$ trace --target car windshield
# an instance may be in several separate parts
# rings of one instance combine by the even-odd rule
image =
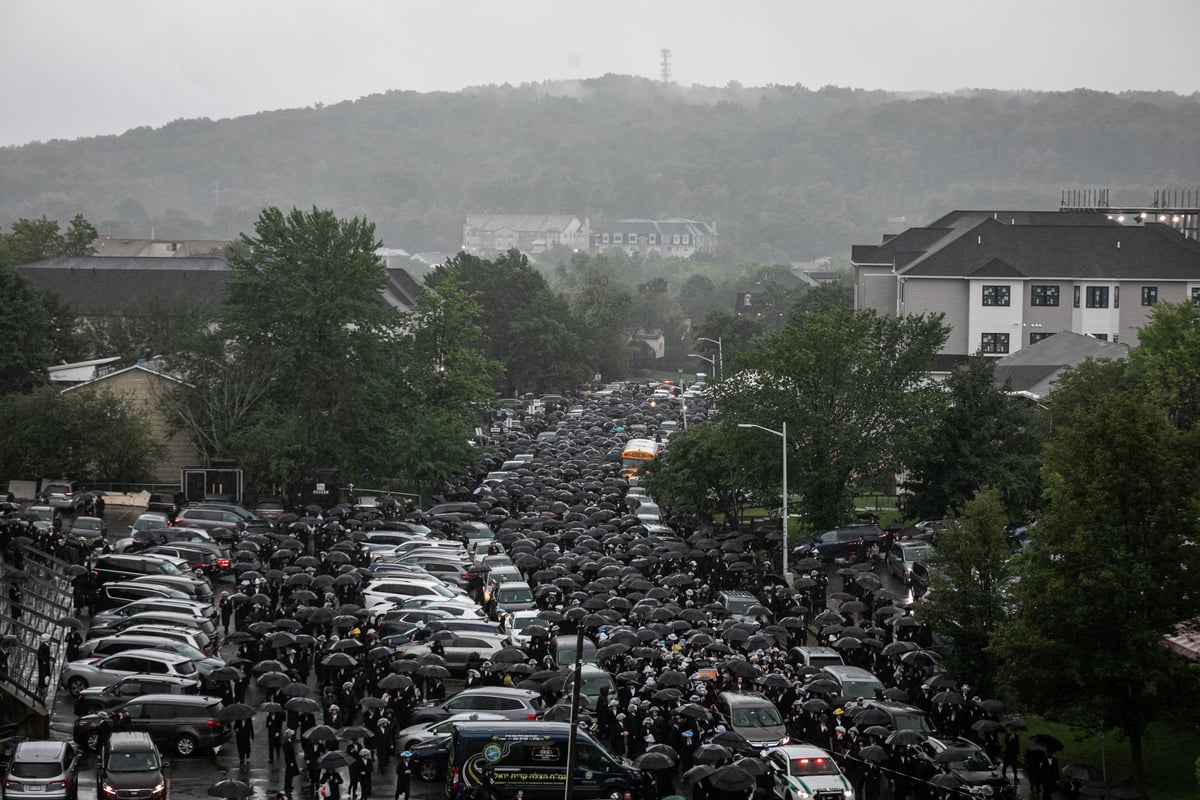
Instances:
[[[756,604],[757,600],[750,598],[727,597],[724,603],[725,606],[731,614],[744,614],[751,606]]]
[[[197,649],[185,643],[179,643],[174,646],[174,651],[184,656],[193,661],[200,661],[204,659],[205,655]]]
[[[172,563],[165,561],[159,562],[161,569],[161,573],[164,574],[174,576],[180,576],[185,574]]]
[[[782,717],[776,707],[769,705],[758,707],[742,707],[733,709],[731,717],[735,727],[746,728],[777,727],[783,725]]]
[[[797,776],[832,775],[838,774],[839,770],[831,758],[821,757],[804,757],[789,760],[790,775]]]
[[[10,773],[15,777],[34,779],[52,778],[62,774],[62,766],[56,762],[32,761],[18,761],[13,763]]]
[[[110,772],[140,772],[156,770],[160,768],[159,760],[153,752],[137,752],[133,753],[111,753],[106,764],[106,769]]]
[[[533,602],[533,595],[530,589],[526,587],[502,587],[497,590],[497,598],[499,603],[526,603]]]
[[[966,771],[991,771],[996,769],[996,765],[986,753],[982,750],[977,750],[960,762],[953,762],[952,766],[957,767]]]
[[[35,515],[39,521],[51,521],[53,514],[53,510],[46,507],[42,507],[40,508],[31,508],[30,512]]]
[[[190,661],[183,661],[173,665],[177,674],[184,675],[194,675],[197,671],[195,664]]]
[[[925,560],[932,551],[930,547],[926,546],[907,546],[902,548],[903,559],[907,561]]]
[[[528,617],[519,617],[512,619],[510,624],[512,629],[519,632],[529,627],[537,626],[548,627],[546,621],[535,616]]]

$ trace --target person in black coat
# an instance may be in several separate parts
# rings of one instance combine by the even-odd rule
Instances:
[[[42,633],[40,643],[37,652],[38,686],[40,692],[45,692],[49,685],[51,666],[51,658],[50,641],[51,637],[49,633]]]
[[[411,792],[412,767],[411,762],[411,752],[406,750],[401,753],[397,761],[395,770],[396,778],[396,784],[394,800],[408,800]]]
[[[244,765],[249,760],[251,753],[251,742],[254,737],[253,719],[247,719],[234,722],[234,730],[239,760],[240,765]]]

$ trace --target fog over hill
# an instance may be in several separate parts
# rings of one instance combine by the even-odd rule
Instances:
[[[68,218],[80,210],[105,233],[139,237],[226,238],[248,228],[263,205],[329,207],[344,215],[368,215],[388,245],[415,251],[456,249],[464,216],[473,213],[567,213],[590,217],[593,228],[623,217],[687,217],[716,223],[725,249],[744,257],[805,259],[847,252],[850,244],[963,207],[1056,208],[1063,188],[1107,187],[1114,202],[1147,203],[1156,188],[1200,188],[1200,97],[1161,93],[963,91],[951,94],[904,94],[833,87],[769,86],[688,87],[610,74],[597,79],[476,87],[453,93],[393,91],[333,105],[269,112],[222,120],[179,120],[157,129],[138,128],[119,135],[0,148],[0,226],[20,217]]]

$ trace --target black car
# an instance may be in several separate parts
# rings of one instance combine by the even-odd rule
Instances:
[[[445,775],[451,741],[451,735],[446,735],[412,748],[410,762],[415,774],[423,781],[430,782],[438,780]]]
[[[137,674],[128,676],[109,686],[84,688],[76,697],[74,703],[74,712],[78,717],[104,710],[111,709],[134,698],[149,694],[200,694],[200,681],[196,679],[169,675],[149,674]]]
[[[178,510],[176,504],[174,495],[161,493],[151,494],[147,506],[147,511],[163,513],[173,517]]]
[[[121,732],[112,735],[99,760],[98,769],[99,796],[107,798],[144,798],[148,800],[159,800],[166,796],[166,779],[162,771],[162,760],[157,747],[147,734],[135,732]]]
[[[129,554],[101,554],[94,559],[92,565],[93,580],[99,585],[116,581],[125,581],[148,575],[163,575],[177,577],[186,574],[173,563],[162,558]]]
[[[156,744],[180,756],[188,756],[203,752],[211,752],[228,741],[231,735],[230,725],[220,720],[223,703],[219,697],[188,695],[151,694],[138,697],[110,710],[86,715],[78,719],[74,725],[73,734],[76,743],[93,752],[98,751],[115,731],[147,732]]]
[[[838,560],[863,561],[870,557],[874,551],[884,551],[890,543],[891,537],[876,524],[860,524],[843,526],[824,531],[802,538],[792,551],[793,558],[798,559],[812,557],[828,562]]]
[[[218,578],[230,569],[231,560],[227,554],[223,554],[216,545],[210,545],[203,543],[177,543],[161,545],[148,548],[142,552],[148,555],[167,555],[186,559],[189,563],[193,570],[198,570],[208,577],[214,579]]]
[[[120,607],[137,600],[148,598],[189,599],[189,595],[181,591],[166,586],[126,581],[118,581],[105,584],[98,589],[95,594],[95,608],[98,612]]]
[[[214,539],[203,529],[183,527],[160,527],[138,530],[133,532],[130,537],[130,541],[125,550],[126,553],[137,553],[147,548],[167,544],[190,543],[214,543]]]

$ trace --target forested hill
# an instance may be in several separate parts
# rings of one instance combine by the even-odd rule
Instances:
[[[158,129],[141,128],[116,136],[0,148],[0,226],[22,216],[68,218],[80,210],[104,232],[137,237],[225,238],[248,228],[263,205],[331,207],[341,214],[367,214],[387,244],[413,251],[455,249],[466,213],[570,213],[590,216],[594,227],[618,218],[680,216],[716,222],[724,243],[743,255],[784,254],[796,260],[847,252],[851,242],[875,241],[893,217],[921,223],[958,206],[1056,208],[1062,188],[1106,186],[1115,202],[1148,202],[1155,188],[1200,186],[1200,95],[1002,92],[990,91],[924,96],[800,86],[685,88],[631,77],[607,76],[595,80],[477,88],[455,93],[392,92],[329,106],[272,112],[226,120],[181,120]]]

